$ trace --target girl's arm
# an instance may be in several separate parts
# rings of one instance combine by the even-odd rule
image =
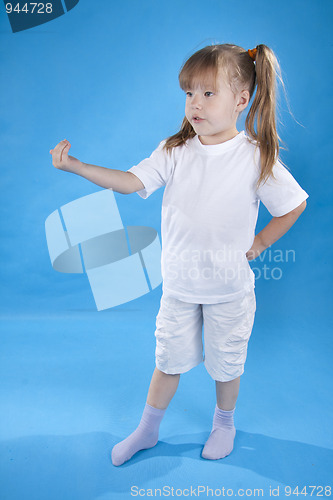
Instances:
[[[286,233],[293,225],[304,210],[306,206],[306,200],[301,204],[290,212],[280,217],[273,217],[269,223],[256,235],[252,246],[246,254],[247,259],[250,261],[258,257],[263,251],[274,243]]]
[[[140,190],[144,188],[144,186],[137,176],[132,173],[83,163],[79,160],[67,154],[71,146],[67,140],[62,140],[56,147],[50,151],[52,158],[53,165],[58,169],[73,173],[79,175],[92,182],[106,189],[112,189],[117,192],[124,194],[132,193]]]

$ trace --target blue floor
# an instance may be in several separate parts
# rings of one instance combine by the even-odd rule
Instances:
[[[196,496],[242,494],[243,489],[248,495],[269,497],[274,492],[284,497],[288,487],[327,486],[331,483],[333,466],[331,368],[327,351],[330,347],[329,332],[321,332],[322,344],[315,343],[307,313],[297,310],[287,329],[288,299],[280,299],[286,313],[271,319],[263,313],[257,317],[250,344],[246,371],[243,376],[236,417],[237,434],[233,453],[225,459],[211,462],[200,458],[202,447],[209,433],[215,404],[214,385],[202,365],[182,376],[179,388],[161,425],[160,441],[154,449],[139,452],[129,463],[117,468],[111,464],[110,453],[112,446],[136,428],[144,405],[147,389],[154,366],[154,325],[161,291],[159,287],[153,292],[128,304],[98,313],[93,310],[67,307],[63,314],[29,315],[4,319],[1,340],[1,496],[1,500],[111,499],[150,496],[186,496]],[[265,284],[257,290],[258,309],[262,309],[266,302]]]

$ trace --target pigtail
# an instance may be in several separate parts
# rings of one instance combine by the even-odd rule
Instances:
[[[185,144],[187,140],[193,138],[196,134],[192,126],[189,122],[185,116],[184,118],[179,132],[167,138],[164,147],[168,153],[175,147],[181,146],[181,145]]]
[[[261,165],[260,174],[258,181],[258,186],[272,175],[273,177],[273,167],[279,155],[279,138],[276,127],[276,81],[279,74],[279,67],[278,62],[272,50],[265,45],[260,45],[256,46],[255,62],[256,82],[257,86],[256,93],[251,107],[247,115],[245,123],[246,130],[248,134],[252,139],[256,140],[260,149],[260,161]],[[253,58],[253,54],[248,55]]]

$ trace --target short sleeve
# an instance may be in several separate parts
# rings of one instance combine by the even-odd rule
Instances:
[[[163,147],[166,141],[162,141],[156,150],[152,153],[150,157],[143,160],[137,165],[130,168],[128,171],[133,173],[140,179],[145,188],[137,192],[144,199],[150,196],[153,192],[167,183],[172,171],[173,161],[171,153],[170,155]]]
[[[263,184],[262,183],[257,191],[257,197],[265,206],[273,217],[279,217],[284,215],[298,207],[301,203],[307,199],[309,195],[305,192],[287,169],[278,160],[273,168],[273,173],[275,178],[271,177]]]

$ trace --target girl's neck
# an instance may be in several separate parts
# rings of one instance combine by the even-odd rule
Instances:
[[[213,145],[220,144],[232,139],[238,135],[239,133],[237,129],[236,128],[214,135],[206,136],[202,136],[198,135],[198,137],[200,141],[203,145]]]

